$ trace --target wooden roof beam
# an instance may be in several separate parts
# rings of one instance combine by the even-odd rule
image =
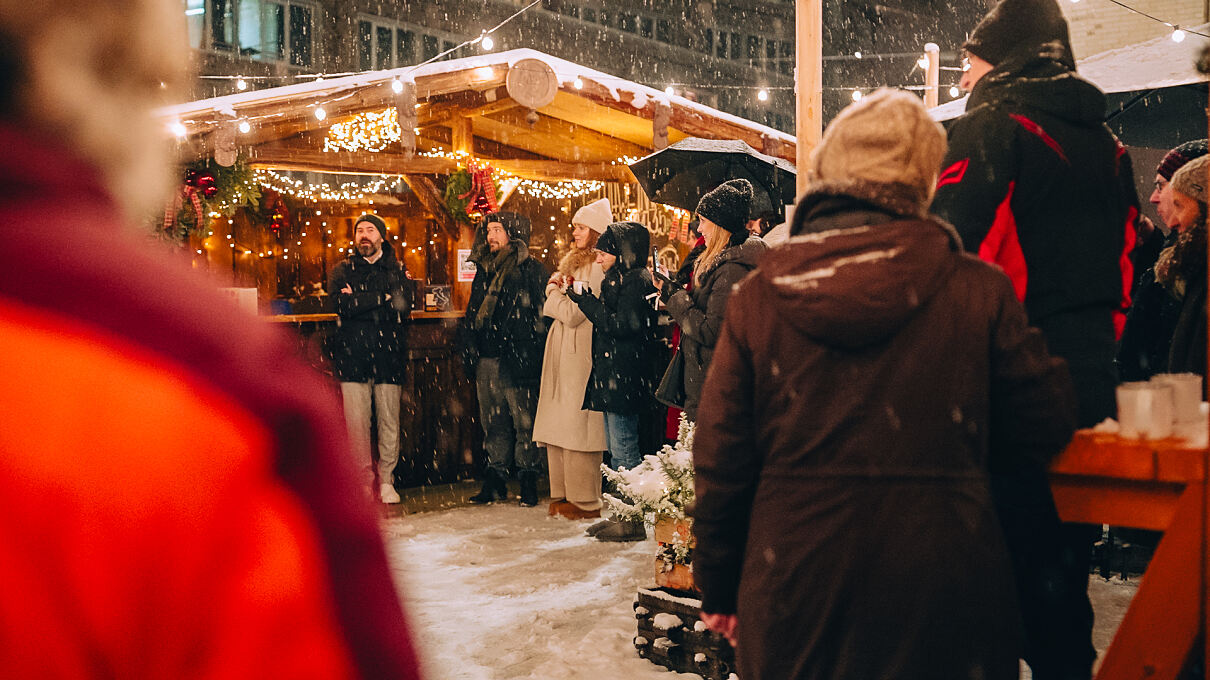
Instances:
[[[444,196],[430,177],[422,174],[406,174],[402,177],[416,197],[425,208],[438,222],[441,227],[450,237],[456,241],[460,238],[461,232],[460,225],[450,212],[444,200]]]

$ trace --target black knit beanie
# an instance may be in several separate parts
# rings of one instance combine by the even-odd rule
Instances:
[[[1185,142],[1167,153],[1156,169],[1158,175],[1170,181],[1176,173],[1180,169],[1189,162],[1210,153],[1206,139]]]
[[[754,191],[752,184],[748,180],[740,178],[727,181],[702,197],[697,207],[696,213],[725,229],[734,236],[742,234],[746,237],[747,232],[746,225],[749,217]]]
[[[513,212],[500,212],[487,215],[483,220],[483,226],[493,223],[500,223],[503,227],[511,240],[519,240],[527,244],[529,243],[533,225],[527,217]]]
[[[381,237],[385,240],[387,237],[387,228],[385,223],[381,218],[374,214],[366,213],[358,217],[354,223],[354,231],[357,225],[363,222],[371,224],[379,231]]]
[[[980,22],[963,45],[964,50],[994,65],[1000,64],[1016,50],[1023,46],[1039,46],[1052,41],[1060,41],[1070,53],[1070,41],[1068,25],[1055,0],[1001,0]]]

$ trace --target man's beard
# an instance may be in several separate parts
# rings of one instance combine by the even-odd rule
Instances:
[[[367,241],[362,241],[357,246],[357,250],[360,255],[364,257],[369,257],[375,254],[378,249],[375,245]]]

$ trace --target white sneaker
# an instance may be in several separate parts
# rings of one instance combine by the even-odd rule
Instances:
[[[401,502],[401,498],[392,484],[380,484],[380,499],[385,504],[397,504]]]

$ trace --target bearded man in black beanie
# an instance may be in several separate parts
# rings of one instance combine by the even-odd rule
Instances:
[[[375,214],[363,214],[354,225],[354,247],[349,249],[348,258],[334,268],[328,289],[338,316],[338,326],[327,347],[335,374],[340,381],[348,430],[367,484],[373,484],[374,474],[371,452],[371,405],[376,407],[378,431],[377,495],[384,503],[393,504],[401,500],[394,486],[394,473],[399,457],[399,416],[406,363],[406,337],[413,298],[413,286],[401,261],[397,259],[389,241],[385,222]]]
[[[1044,333],[1051,353],[1066,359],[1077,391],[1080,427],[1090,427],[1115,414],[1115,341],[1123,326],[1134,276],[1130,259],[1139,204],[1126,151],[1105,124],[1105,94],[1077,74],[1066,22],[1055,0],[1002,0],[977,26],[963,48],[970,63],[960,85],[971,93],[965,114],[952,125],[933,210],[956,227],[967,250],[1002,267],[1026,307],[1030,322]],[[1091,643],[1092,612],[1086,589],[1091,547],[1100,528],[1059,524],[1044,467],[1009,471],[995,478],[997,505],[1013,557],[1028,639],[1026,658],[1036,678],[1089,678],[1096,653]]]

